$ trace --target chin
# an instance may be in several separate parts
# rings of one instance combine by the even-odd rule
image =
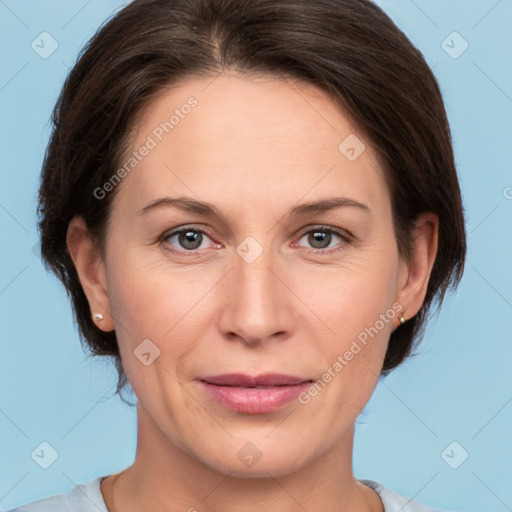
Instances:
[[[306,452],[306,446],[302,447],[295,443],[292,450],[284,443],[278,443],[261,442],[260,446],[265,443],[265,447],[258,448],[257,442],[236,440],[231,447],[220,447],[219,453],[214,454],[210,457],[205,457],[203,452],[201,460],[215,471],[238,478],[266,478],[270,475],[274,477],[282,477],[295,472],[305,466],[313,455]]]

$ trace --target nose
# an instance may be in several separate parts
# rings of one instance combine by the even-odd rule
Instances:
[[[255,261],[249,262],[235,254],[233,262],[233,267],[224,285],[225,294],[220,323],[220,329],[226,338],[240,340],[249,345],[259,345],[270,340],[284,340],[290,337],[296,323],[293,313],[298,306],[293,304],[293,293],[286,285],[287,279],[283,264],[278,262],[276,257],[269,250],[263,252]]]

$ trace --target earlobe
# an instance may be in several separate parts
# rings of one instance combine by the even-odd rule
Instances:
[[[408,319],[416,315],[421,308],[425,298],[428,286],[430,275],[434,264],[438,246],[438,232],[439,220],[436,214],[428,212],[423,212],[416,221],[413,237],[412,251],[410,261],[407,262],[403,261],[399,279],[399,286],[397,300],[403,307],[402,313]]]
[[[106,332],[114,330],[114,325],[113,320],[110,314],[110,303],[106,278],[104,262],[84,219],[80,216],[76,216],[69,222],[67,233],[67,244],[70,255],[78,274],[79,279],[90,306],[92,320],[98,328]]]

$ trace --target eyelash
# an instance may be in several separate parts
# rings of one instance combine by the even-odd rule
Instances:
[[[307,248],[307,252],[317,255],[329,255],[346,249],[346,245],[352,242],[353,236],[348,232],[335,228],[321,225],[317,225],[301,233],[299,239],[310,233],[319,232],[337,235],[345,244],[341,247],[336,247],[328,249],[323,249]],[[160,237],[159,242],[164,245],[167,244],[164,248],[170,252],[180,255],[195,256],[200,249],[188,250],[177,250],[169,247],[168,239],[181,233],[191,231],[205,234],[211,238],[212,236],[207,229],[199,228],[193,224],[189,226],[184,226],[172,231],[167,231]]]

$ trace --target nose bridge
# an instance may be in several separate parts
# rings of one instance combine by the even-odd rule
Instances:
[[[275,259],[270,248],[265,250],[253,260],[244,259],[244,256],[250,255],[256,249],[250,248],[249,252],[243,256],[239,255],[234,264],[233,273],[236,282],[235,286],[239,292],[239,299],[249,303],[253,302],[255,306],[268,304],[273,294],[271,293],[276,287],[276,278],[271,269],[276,266]],[[266,302],[262,301],[267,298]]]
[[[223,331],[235,333],[247,342],[255,343],[263,340],[274,334],[288,331],[292,328],[291,320],[289,298],[286,288],[277,276],[282,268],[276,258],[275,251],[270,247],[264,247],[252,237],[248,237],[237,246],[230,278],[230,285],[227,297],[227,306],[223,314]]]

